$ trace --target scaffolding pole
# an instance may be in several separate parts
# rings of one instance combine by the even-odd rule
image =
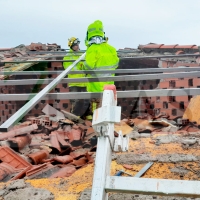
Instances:
[[[90,82],[97,82],[116,81],[114,82],[122,81],[126,81],[145,80],[163,79],[168,78],[182,78],[199,77],[200,75],[200,71],[195,71],[197,72],[190,72],[170,73],[166,73],[152,74],[132,75],[112,76],[98,77],[98,75],[94,75],[93,74],[94,78],[64,78],[59,82],[63,83]],[[0,85],[4,85],[2,86],[9,85],[21,85],[48,84],[55,79],[50,78],[48,79],[34,79],[14,80],[4,80],[0,82]]]

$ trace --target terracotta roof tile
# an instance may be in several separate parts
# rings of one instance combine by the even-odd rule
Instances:
[[[1,160],[6,163],[16,168],[16,169],[20,169],[25,168],[29,166],[33,166],[32,165],[19,156],[17,153],[8,147],[0,147],[0,160]]]
[[[163,48],[172,49],[170,48],[174,48],[179,44],[173,44],[175,45],[163,45],[160,47],[161,49]]]
[[[139,49],[148,48],[159,48],[165,44],[161,44],[149,43],[151,44],[143,45],[139,45],[138,47]]]
[[[49,154],[50,153],[46,150],[42,150],[37,152],[27,155],[33,160],[34,164],[38,164],[43,163],[43,160],[48,158]]]
[[[59,178],[68,177],[72,175],[76,170],[77,169],[73,166],[67,166],[60,169],[60,170],[50,176],[49,178]]]
[[[196,45],[180,45],[176,44],[172,45],[168,45],[160,44],[151,43],[149,44],[144,45],[140,45],[139,44],[138,49],[149,49],[147,48],[154,49],[198,49],[198,46]]]

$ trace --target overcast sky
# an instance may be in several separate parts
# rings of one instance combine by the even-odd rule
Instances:
[[[193,44],[200,45],[200,1],[198,0],[136,0],[0,0],[0,48],[7,47],[13,47],[22,44],[28,45],[32,42],[51,43],[57,43],[63,48],[68,48],[67,43],[69,37],[74,36],[78,37],[81,41],[81,49],[85,49],[84,41],[88,25],[96,20],[101,20],[104,25],[105,35],[109,37],[109,43],[117,49],[126,47],[137,48],[139,44],[155,43],[172,44]]]

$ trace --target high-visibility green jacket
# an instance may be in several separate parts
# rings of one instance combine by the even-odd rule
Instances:
[[[66,55],[63,59],[64,60],[77,60],[80,56],[75,54],[73,51],[73,50],[70,49],[70,50],[67,57]],[[68,74],[68,78],[84,78],[85,76],[85,74]],[[86,83],[68,83],[68,85],[69,87],[74,86],[82,87],[86,87]],[[79,62],[76,66],[73,67],[71,71],[78,70],[82,70],[83,66],[83,62]],[[70,66],[73,62],[63,62],[63,65],[64,69],[65,69]]]
[[[93,44],[87,48],[85,60],[83,68],[86,70],[115,70],[118,66],[119,59],[117,55],[116,49],[107,43],[105,42],[104,42],[100,44]],[[114,84],[114,81],[110,81],[108,82],[88,82],[87,85],[87,91],[90,92],[102,92],[103,90],[104,85],[110,84]],[[95,77],[114,76],[114,74],[109,73],[107,74],[89,74],[86,76],[91,77]]]

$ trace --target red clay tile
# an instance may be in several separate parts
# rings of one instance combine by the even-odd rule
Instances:
[[[30,176],[43,170],[49,168],[47,167],[51,167],[54,166],[48,163],[43,163],[45,164],[33,166],[31,169],[26,172],[26,176]]]
[[[76,129],[72,128],[74,129],[71,129],[71,131],[67,133],[67,137],[69,138],[69,141],[72,145],[72,142],[74,146],[78,146],[82,144],[79,143],[81,143],[82,137],[82,135],[83,137],[82,132],[80,128]]]
[[[188,125],[184,127],[181,129],[188,132],[198,132],[200,129],[191,125]]]
[[[77,169],[73,166],[67,166],[60,169],[60,170],[49,177],[50,178],[59,178],[68,177],[72,175],[76,170]]]
[[[10,142],[10,147],[13,149],[20,150],[22,149],[27,145],[31,143],[31,136],[28,134],[24,136],[19,136],[8,140],[9,144]]]
[[[78,159],[84,156],[85,156],[86,153],[84,152],[78,152],[74,151],[76,152],[72,152],[71,151],[70,156],[72,156],[73,159]]]
[[[49,154],[50,153],[46,150],[41,150],[43,151],[39,151],[28,155],[28,157],[32,159],[34,163],[34,164],[38,164],[42,163],[44,159],[48,158]]]
[[[177,48],[184,49],[182,48],[187,49],[198,49],[198,46],[194,45],[178,45],[174,48]]]
[[[87,120],[85,120],[85,122],[86,126],[91,127],[92,126],[92,122]]]
[[[27,168],[21,170],[23,171],[21,171],[17,174],[11,179],[9,180],[11,181],[23,178],[26,174],[27,171],[31,169],[31,167],[27,167]]]
[[[91,134],[95,132],[93,128],[94,127],[91,127],[87,129],[86,136]]]
[[[73,157],[69,155],[64,155],[66,156],[56,156],[54,159],[55,161],[65,164],[69,163],[73,161]]]
[[[78,167],[85,165],[87,163],[87,159],[84,157],[81,158],[77,160],[73,160],[72,164],[73,164]]]
[[[51,146],[55,148],[60,152],[61,152],[61,148],[59,142],[58,143],[57,133],[55,132],[51,132],[50,137]]]
[[[10,148],[8,147],[0,147],[0,160],[1,160],[6,163],[12,166],[17,169],[20,169],[25,168],[29,166],[32,167],[32,165],[26,161],[20,156]]]
[[[34,170],[31,171],[31,175],[29,171],[27,173],[29,174],[27,175],[28,177],[26,178],[31,179],[35,179],[48,178],[52,175],[60,170],[60,167],[56,166],[54,166],[48,163],[46,166],[46,167],[41,168],[34,171]]]
[[[93,163],[94,162],[94,158],[90,155],[93,155],[89,153],[91,152],[87,152],[86,155],[86,157],[88,161],[88,163]]]
[[[10,138],[20,135],[31,132],[32,131],[39,128],[38,127],[36,124],[35,124],[21,128],[17,129],[4,133],[0,134],[0,140],[4,140]]]
[[[175,48],[178,44],[173,44],[175,45],[163,45],[159,48],[164,49],[171,49]]]
[[[16,172],[16,169],[12,167],[12,166],[8,164],[3,162],[4,163],[0,163],[0,181],[3,181],[4,182],[9,180],[5,180],[7,176],[8,179],[8,176]]]
[[[125,164],[122,166],[126,169],[129,169],[130,170],[134,168],[130,165],[126,164]]]
[[[178,55],[186,53],[185,52],[181,50],[179,51],[178,51],[174,54]]]
[[[63,131],[53,131],[56,132],[57,138],[60,143],[63,147],[70,147],[72,146],[68,143],[70,142],[65,141],[65,140],[67,133]]]
[[[76,129],[75,130],[79,129],[79,126],[75,124],[72,126],[72,129]]]

